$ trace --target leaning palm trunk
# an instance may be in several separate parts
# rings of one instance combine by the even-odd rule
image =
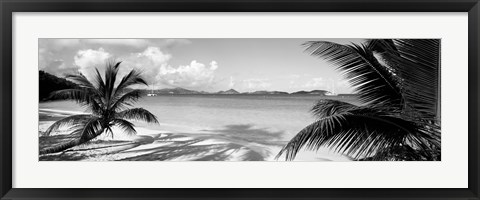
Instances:
[[[56,153],[64,151],[71,148],[85,143],[95,138],[104,132],[104,128],[103,128],[99,130],[93,135],[89,135],[86,137],[85,138],[83,137],[75,139],[72,140],[66,143],[65,143],[51,147],[40,150],[39,153],[41,155],[45,154]]]
[[[69,116],[57,121],[53,124],[45,131],[44,135],[49,136],[51,132],[58,130],[61,126],[70,126],[70,133],[79,137],[66,143],[40,150],[40,155],[48,153],[53,153],[60,152],[85,143],[95,138],[102,133],[110,134],[113,138],[112,126],[117,126],[122,129],[124,133],[131,134],[137,134],[133,124],[127,120],[138,120],[150,123],[158,123],[156,116],[142,108],[128,108],[141,97],[141,91],[138,89],[132,89],[128,87],[140,84],[147,85],[146,81],[140,76],[140,72],[133,70],[118,81],[117,76],[119,68],[120,62],[115,63],[111,62],[107,64],[103,78],[97,68],[96,75],[92,81],[88,80],[83,74],[71,75],[66,77],[77,84],[78,88],[55,91],[51,95],[51,99],[62,99],[73,100],[85,107],[92,114],[82,114]]]

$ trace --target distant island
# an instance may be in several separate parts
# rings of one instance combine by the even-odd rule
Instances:
[[[167,88],[155,90],[151,90],[145,89],[142,91],[146,94],[165,95],[306,95],[329,96],[357,96],[354,94],[332,94],[331,92],[324,90],[299,91],[290,93],[281,91],[268,91],[264,90],[251,92],[239,92],[234,89],[230,89],[225,91],[211,92],[191,90],[179,87],[174,88]]]
[[[220,91],[215,94],[242,94],[237,91],[233,89],[229,89],[231,90],[224,91]]]
[[[173,88],[168,88],[153,90],[149,89],[145,89],[141,90],[144,94],[149,96],[162,95],[306,95],[329,96],[352,97],[356,97],[356,94],[334,94],[328,91],[324,90],[299,91],[290,93],[282,91],[269,91],[263,90],[251,92],[239,92],[234,89],[230,89],[225,91],[211,92],[191,90],[179,87]],[[43,71],[39,71],[40,82],[40,101],[44,101],[49,100],[49,94],[53,91],[63,89],[67,89],[79,87],[74,83],[69,81],[64,78],[60,78],[56,76]]]

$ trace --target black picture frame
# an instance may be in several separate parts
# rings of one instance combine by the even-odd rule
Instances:
[[[385,199],[480,199],[479,190],[479,147],[480,141],[478,136],[479,90],[479,36],[479,16],[480,6],[477,0],[364,0],[243,0],[232,0],[228,1],[216,0],[143,0],[137,1],[129,0],[0,0],[1,24],[0,36],[1,40],[0,71],[0,92],[1,96],[0,103],[0,193],[1,199],[174,199],[327,199],[370,199],[374,198]],[[98,188],[84,189],[56,189],[12,188],[12,16],[13,12],[468,12],[468,124],[468,176],[468,188],[402,189],[379,189],[375,188],[365,189],[295,189],[291,188],[275,189],[238,189],[234,188],[214,189],[201,189],[197,188],[185,189],[180,188],[170,189],[165,188],[153,189],[102,189]]]

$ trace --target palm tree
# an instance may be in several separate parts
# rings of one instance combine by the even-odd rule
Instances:
[[[326,147],[357,160],[440,160],[440,94],[439,89],[440,41],[436,39],[397,39],[393,40],[369,40],[363,45],[344,45],[323,41],[311,41],[304,44],[307,52],[333,63],[353,87],[359,98],[359,103],[355,104],[334,100],[319,100],[312,108],[313,115],[317,117],[316,121],[304,128],[284,146],[277,156],[278,159],[282,154],[286,154],[286,160],[293,160],[298,152],[302,149],[309,150],[317,150],[321,147]]]
[[[137,89],[131,89],[130,86],[139,85],[147,85],[146,81],[142,78],[140,72],[136,70],[132,70],[122,78],[117,80],[117,75],[121,62],[107,62],[103,78],[98,69],[92,81],[88,80],[83,74],[68,75],[67,78],[78,85],[79,87],[72,89],[66,89],[53,92],[50,96],[55,99],[66,99],[73,100],[85,107],[92,114],[83,114],[70,116],[62,119],[54,123],[46,130],[45,135],[48,136],[53,131],[57,130],[63,126],[70,126],[69,130],[76,138],[66,143],[40,150],[40,154],[53,153],[63,151],[75,146],[85,143],[95,138],[103,133],[109,134],[113,137],[112,127],[117,126],[124,130],[127,134],[137,134],[133,124],[126,120],[140,120],[151,123],[158,123],[156,116],[142,108],[128,108],[141,97],[141,91]]]

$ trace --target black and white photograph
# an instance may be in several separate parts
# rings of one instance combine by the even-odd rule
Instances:
[[[286,161],[441,161],[441,77],[441,39],[433,38],[409,39],[395,38],[99,38],[39,38],[38,43],[39,94],[38,114],[39,123],[38,130],[38,161]]]

